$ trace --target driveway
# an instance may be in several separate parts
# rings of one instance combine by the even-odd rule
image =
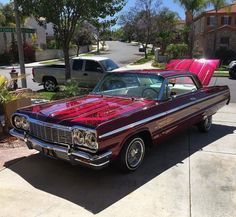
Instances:
[[[128,174],[121,174],[112,167],[97,171],[71,165],[66,162],[47,158],[37,153],[25,158],[14,159],[19,161],[12,165],[12,161],[8,160],[5,164],[7,168],[0,171],[0,216],[79,216],[88,217],[92,216],[113,217],[146,217],[174,217],[234,217],[236,212],[236,135],[236,104],[227,105],[215,115],[212,130],[207,134],[201,134],[193,127],[149,150],[143,165],[138,171]]]

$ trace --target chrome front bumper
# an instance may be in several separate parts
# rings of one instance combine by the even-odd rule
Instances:
[[[26,136],[22,133],[14,129],[11,129],[10,132],[11,135],[25,141],[29,149],[34,149],[39,151],[45,153],[45,149],[49,156],[65,160],[70,162],[73,164],[79,164],[87,166],[96,169],[100,169],[108,165],[110,161],[110,157],[112,154],[111,150],[101,154],[91,154],[81,151],[71,149],[71,147],[67,147],[61,146],[54,144],[45,142],[36,138],[30,136]]]

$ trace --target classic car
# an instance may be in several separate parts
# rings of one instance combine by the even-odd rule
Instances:
[[[93,168],[102,168],[112,161],[117,163],[123,171],[134,171],[142,164],[145,154],[146,147],[156,144],[172,134],[192,125],[196,125],[201,132],[208,132],[212,124],[212,117],[220,108],[229,103],[230,99],[230,92],[228,86],[207,86],[219,62],[218,60],[173,60],[167,66],[167,70],[154,70],[120,71],[109,73],[103,78],[89,95],[76,97],[24,108],[17,111],[12,117],[12,123],[14,128],[10,131],[12,135],[24,140],[30,149],[35,149],[48,156],[69,161],[73,164],[80,164],[89,166]]]

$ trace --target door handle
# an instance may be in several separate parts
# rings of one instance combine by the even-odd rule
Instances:
[[[85,76],[88,76],[88,74],[86,73],[82,74]]]
[[[195,101],[196,99],[197,98],[193,97],[189,99],[192,101]]]

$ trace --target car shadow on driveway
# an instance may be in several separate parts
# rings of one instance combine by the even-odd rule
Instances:
[[[50,159],[39,154],[32,155],[8,168],[18,174],[35,188],[62,198],[72,202],[86,209],[94,214],[97,214],[139,188],[145,184],[158,176],[170,168],[184,162],[183,161],[197,151],[207,146],[217,140],[229,134],[232,134],[236,129],[236,127],[227,126],[214,124],[211,131],[207,134],[201,134],[193,127],[163,142],[158,146],[150,149],[142,166],[135,172],[127,174],[123,174],[118,171],[112,166],[99,171],[89,169],[77,166],[73,166],[66,162],[59,160]],[[191,146],[191,138],[195,136],[202,137],[192,148]],[[176,182],[173,178],[172,180],[166,180],[167,182]],[[5,166],[11,165],[11,162],[6,162]]]

